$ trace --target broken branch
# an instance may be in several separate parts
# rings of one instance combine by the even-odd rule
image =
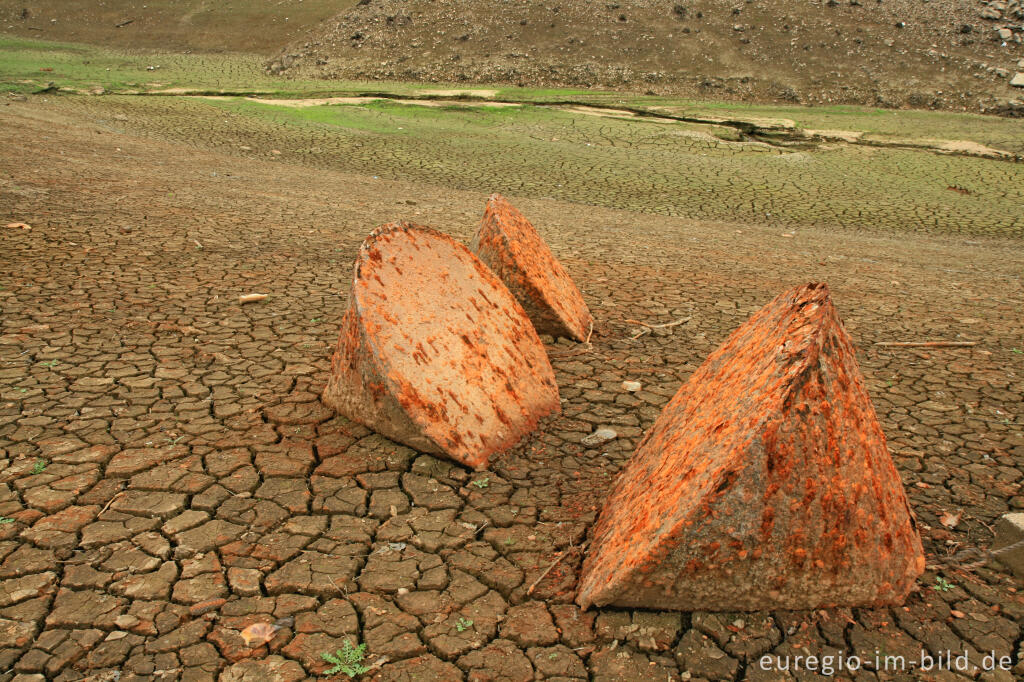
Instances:
[[[629,338],[633,340],[649,333],[655,329],[668,328],[677,326],[685,323],[691,320],[693,316],[688,316],[671,322],[654,325],[637,320],[629,319],[625,320],[626,322],[640,325],[644,328]]]
[[[578,548],[572,547],[564,551],[529,587],[526,593],[528,596],[532,594],[535,589],[546,576],[568,555],[584,549],[585,545],[582,545]]]
[[[693,316],[688,316],[671,322],[653,325],[641,321],[630,319],[624,320],[627,322],[640,325],[650,329],[674,327],[685,323],[691,320]]]
[[[975,346],[980,342],[974,341],[930,341],[926,342],[877,342],[873,345],[883,347],[970,347]]]

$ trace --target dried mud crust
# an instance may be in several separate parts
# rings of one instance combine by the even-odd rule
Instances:
[[[31,97],[32,110],[89,119],[101,135],[141,135],[251,159],[288,161],[315,169],[353,172],[391,180],[406,180],[487,194],[495,191],[673,216],[776,225],[783,231],[812,225],[884,232],[1024,237],[1024,173],[1021,164],[911,150],[828,145],[807,148],[773,146],[763,142],[721,140],[702,129],[524,108],[504,112],[428,110],[422,107],[395,105],[325,107],[317,121],[294,117],[295,109],[196,98],[113,96]],[[520,207],[546,239],[550,226]],[[481,218],[480,202],[466,208]]]
[[[1005,511],[1022,509],[1022,261],[1018,242],[914,236],[913,240],[810,228],[790,237],[758,224],[700,222],[543,200],[514,199],[546,232],[551,251],[572,271],[597,322],[591,346],[549,343],[564,413],[548,421],[522,446],[477,474],[399,446],[330,413],[318,400],[345,305],[351,256],[372,226],[402,217],[440,228],[465,242],[474,234],[484,195],[230,156],[123,134],[97,134],[96,125],[27,106],[0,111],[2,222],[25,221],[32,230],[0,229],[0,516],[0,594],[0,679],[106,680],[305,679],[329,668],[319,654],[341,648],[344,639],[368,644],[367,664],[388,660],[366,676],[381,680],[590,679],[594,680],[779,679],[757,667],[760,656],[853,651],[870,663],[857,679],[887,679],[871,670],[875,650],[912,657],[945,649],[1011,657],[1014,673],[952,673],[943,679],[1010,679],[1021,676],[1022,593],[1005,571],[966,567],[958,552],[990,543],[989,525]],[[578,610],[572,603],[584,542],[614,476],[677,387],[732,330],[781,290],[811,280],[826,280],[858,349],[857,358],[922,530],[930,568],[903,608],[743,613]],[[874,341],[946,339],[980,339],[974,349],[881,350]],[[281,626],[262,646],[248,647],[239,633],[256,622]],[[613,428],[619,437],[596,450],[579,443],[599,425]],[[640,335],[636,319],[651,325],[690,319]],[[238,305],[239,294],[269,293],[260,303]],[[951,530],[939,521],[946,512],[961,516]],[[623,391],[623,380],[640,381],[641,391]]]

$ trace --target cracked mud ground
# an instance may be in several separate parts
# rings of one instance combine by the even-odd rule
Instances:
[[[845,651],[866,661],[856,679],[1012,680],[1024,674],[1022,585],[1002,569],[971,565],[998,515],[1023,508],[1024,390],[1023,255],[1017,240],[922,234],[882,234],[808,226],[793,232],[747,223],[698,221],[513,196],[575,278],[598,322],[590,348],[562,341],[548,343],[565,410],[484,472],[474,473],[392,443],[326,410],[319,400],[347,294],[355,248],[374,226],[401,217],[434,226],[466,242],[476,229],[486,194],[229,155],[172,142],[98,132],[85,118],[31,102],[3,111],[3,217],[32,224],[32,230],[0,230],[0,676],[1,680],[296,680],[316,677],[331,666],[320,657],[350,641],[367,643],[367,678],[383,680],[754,680],[826,678],[760,670],[759,658]],[[726,335],[781,290],[811,280],[826,280],[858,349],[858,359],[923,533],[930,567],[903,608],[756,613],[681,613],[600,609],[581,613],[572,603],[583,544],[614,476],[671,395]],[[921,651],[970,653],[970,670],[931,674],[874,670],[875,651],[916,661]],[[875,341],[980,340],[976,348],[881,350]],[[241,633],[256,622],[280,626],[268,642],[250,648]],[[599,449],[586,449],[580,440],[599,426],[611,426],[619,437]],[[1011,660],[1013,671],[981,671],[983,653]],[[661,324],[687,317],[689,322],[634,338],[641,322]],[[263,302],[239,306],[239,294],[269,293]],[[623,391],[625,380],[641,382],[640,392]]]

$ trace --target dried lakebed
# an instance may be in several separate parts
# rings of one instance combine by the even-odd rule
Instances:
[[[72,97],[47,94],[0,106],[0,202],[9,218],[33,229],[0,229],[0,516],[1,679],[307,679],[333,667],[321,655],[361,642],[374,679],[768,680],[790,676],[760,669],[761,656],[854,654],[866,662],[857,679],[889,679],[894,671],[876,671],[875,651],[917,662],[922,653],[967,652],[973,667],[989,652],[1011,659],[1013,672],[953,671],[945,679],[1011,679],[1023,675],[1021,585],[1004,570],[971,565],[1001,513],[1024,510],[1023,355],[1019,163],[856,146],[784,153],[761,145],[667,134],[676,126],[513,108],[483,114],[390,104],[327,108],[353,125],[296,118],[282,107],[170,97]],[[923,534],[929,567],[903,608],[725,613],[576,608],[572,603],[585,541],[615,475],[670,397],[726,335],[780,291],[810,280],[829,282]],[[441,229],[465,243],[475,234],[487,193],[506,190],[573,276],[596,320],[592,346],[548,342],[564,409],[520,446],[477,474],[397,445],[332,414],[319,400],[347,297],[354,251],[372,227],[401,217]],[[874,342],[973,339],[980,345],[953,349],[890,349]],[[609,427],[618,437],[590,448],[583,438]],[[271,625],[269,642],[244,639],[257,623]],[[239,306],[240,294],[269,293],[261,302]]]

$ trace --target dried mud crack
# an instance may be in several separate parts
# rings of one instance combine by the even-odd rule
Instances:
[[[424,106],[466,105],[471,106],[527,106],[556,109],[562,109],[612,118],[637,118],[650,121],[678,122],[722,127],[733,131],[735,140],[760,142],[774,147],[812,149],[824,144],[850,145],[929,152],[1017,162],[1024,161],[1023,155],[964,140],[936,140],[884,139],[857,131],[801,129],[793,121],[688,115],[664,110],[670,107],[631,106],[624,104],[604,105],[587,100],[560,99],[527,101],[489,96],[452,94],[447,96],[406,94],[383,91],[347,92],[327,91],[311,94],[301,99],[273,97],[271,92],[179,89],[171,91],[154,91],[133,93],[140,96],[178,96],[210,98],[242,98],[262,104],[302,107],[305,100],[314,106],[387,100]],[[76,94],[89,94],[75,90],[68,90]]]
[[[352,255],[372,227],[399,218],[434,226],[466,243],[475,233],[487,192],[455,189],[403,159],[395,178],[316,164],[255,124],[225,145],[213,115],[174,133],[165,125],[181,112],[170,98],[57,98],[13,104],[0,112],[4,164],[0,192],[4,215],[33,228],[0,230],[0,680],[313,679],[331,667],[321,654],[365,642],[368,679],[778,680],[760,668],[760,659],[842,651],[867,662],[857,679],[886,679],[892,672],[874,670],[875,651],[917,662],[922,652],[967,652],[974,667],[990,652],[1010,660],[1012,672],[954,671],[946,679],[1011,679],[1024,675],[1021,584],[1002,568],[966,566],[950,556],[991,544],[990,526],[1003,513],[1023,509],[1022,257],[1014,231],[986,230],[969,242],[948,232],[872,233],[824,216],[792,221],[799,232],[748,219],[736,201],[733,221],[658,216],[655,202],[619,195],[620,208],[539,198],[539,192],[510,193],[572,276],[597,322],[589,346],[545,339],[562,398],[562,416],[547,419],[522,445],[475,473],[393,443],[330,412],[319,400],[346,300]],[[929,568],[903,608],[721,613],[577,608],[572,602],[590,529],[618,471],[678,387],[731,331],[781,290],[810,280],[827,281],[857,348],[857,360],[923,533]],[[1002,174],[991,185],[1005,193],[1015,165],[945,156],[953,169]],[[974,348],[875,348],[875,341],[976,339]],[[593,449],[580,442],[600,426],[613,428],[618,438]],[[247,628],[263,623],[270,638],[246,641]],[[601,131],[583,121],[579,138],[594,143]],[[239,306],[240,294],[269,293],[261,302]],[[951,202],[972,199],[942,188],[936,196]]]

